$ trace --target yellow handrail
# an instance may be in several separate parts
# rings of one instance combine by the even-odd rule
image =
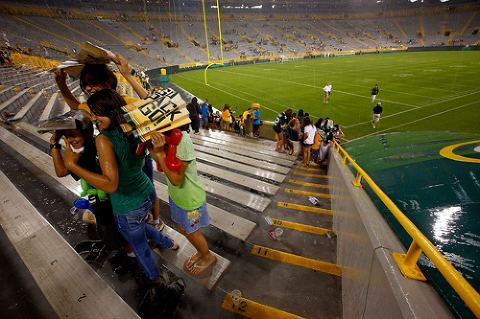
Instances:
[[[336,153],[342,152],[343,156],[342,163],[346,164],[347,160],[357,171],[357,175],[356,180],[351,183],[358,187],[362,187],[361,180],[363,178],[375,193],[391,212],[397,220],[412,238],[412,243],[406,254],[393,254],[396,261],[404,276],[408,278],[418,279],[422,280],[423,275],[416,264],[422,251],[434,264],[443,276],[475,315],[480,319],[480,295],[466,280],[419,230],[398,208],[393,202],[375,183],[369,176],[348,154],[336,141],[333,147]]]

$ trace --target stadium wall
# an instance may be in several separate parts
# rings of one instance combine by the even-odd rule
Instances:
[[[409,47],[407,51],[408,52],[413,52],[432,51],[476,51],[480,50],[480,46],[436,46],[434,47]]]
[[[343,318],[374,318],[378,319],[411,318],[454,318],[451,312],[432,286],[428,283],[404,278],[392,255],[393,252],[406,253],[406,250],[393,232],[364,189],[351,185],[356,176],[352,172],[348,164],[342,164],[341,155],[330,151],[328,172],[331,198],[331,206],[334,218],[333,228],[337,233],[337,264],[342,266],[342,284]]]

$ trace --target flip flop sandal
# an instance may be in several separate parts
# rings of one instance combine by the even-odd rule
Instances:
[[[190,262],[191,264],[192,258],[194,255],[191,255],[188,259],[188,261],[184,262],[184,269],[189,269],[189,267],[185,266],[188,265]],[[193,264],[195,264],[194,262]]]

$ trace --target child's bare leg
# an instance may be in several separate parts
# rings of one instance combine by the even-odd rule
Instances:
[[[197,252],[186,260],[184,264],[184,268],[188,269],[190,273],[194,275],[198,275],[205,270],[206,267],[212,264],[216,261],[216,257],[210,252],[208,248],[208,244],[206,240],[199,230],[194,231],[194,232],[189,234],[184,231],[179,223],[180,231],[195,248],[196,248]]]

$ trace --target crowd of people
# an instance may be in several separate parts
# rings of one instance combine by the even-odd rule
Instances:
[[[339,141],[344,135],[339,125],[334,123],[330,118],[319,118],[314,124],[309,114],[302,109],[296,114],[290,108],[285,111],[280,113],[273,124],[273,128],[277,136],[276,151],[282,153],[288,152],[289,155],[301,157],[302,165],[307,166],[311,163],[322,164],[326,160],[330,148],[334,140]]]
[[[206,99],[200,104],[197,97],[193,97],[191,101],[187,104],[187,108],[191,122],[191,127],[195,134],[199,134],[201,125],[206,130],[212,129],[233,130],[238,132],[241,136],[256,137],[260,136],[260,126],[262,122],[260,118],[260,104],[255,103],[237,118],[233,115],[237,112],[237,108],[234,112],[229,104],[225,104],[221,112],[217,110],[214,113],[214,108]]]

